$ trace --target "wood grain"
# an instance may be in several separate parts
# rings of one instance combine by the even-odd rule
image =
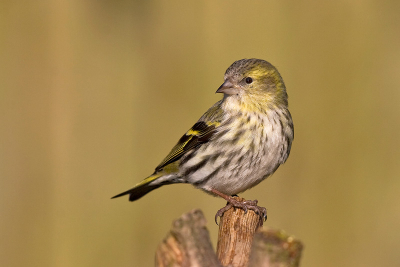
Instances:
[[[178,219],[173,222],[172,228],[158,248],[156,252],[156,266],[163,267],[200,267],[207,266],[214,267],[221,266],[215,254],[210,240],[209,233],[206,227],[206,221],[201,210],[197,209],[184,214]]]
[[[225,212],[220,221],[217,248],[217,256],[223,266],[242,267],[248,266],[250,251],[254,235],[257,229],[261,227],[263,222],[261,217],[251,210],[250,210],[245,214],[244,210],[237,208],[231,208]],[[234,197],[238,200],[243,200],[242,198]]]

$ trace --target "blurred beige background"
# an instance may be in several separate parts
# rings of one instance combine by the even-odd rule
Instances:
[[[265,59],[277,66],[286,83],[295,129],[295,140],[289,160],[274,176],[241,195],[249,199],[257,198],[268,210],[268,226],[285,230],[301,239],[305,245],[301,266],[399,266],[400,262],[400,166],[400,110],[400,1],[238,1],[112,1],[76,0],[6,1],[0,3],[0,239],[0,266],[153,266],[155,248],[165,236],[173,220],[193,208],[201,208],[207,217],[212,238],[216,245],[217,228],[212,217],[225,203],[187,185],[176,185],[160,188],[137,202],[129,203],[127,198],[110,200],[111,196],[126,190],[151,173],[180,137],[221,96],[214,93],[223,80],[225,69],[237,59],[254,57]]]

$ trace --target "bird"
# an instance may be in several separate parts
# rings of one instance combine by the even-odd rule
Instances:
[[[136,201],[151,191],[165,185],[180,183],[188,183],[212,195],[221,197],[227,201],[227,205],[216,213],[215,220],[231,207],[240,208],[245,211],[252,210],[266,219],[266,209],[257,205],[257,200],[238,200],[233,197],[255,186],[275,172],[279,166],[286,162],[289,155],[294,137],[294,127],[291,115],[288,108],[288,97],[283,79],[277,69],[270,63],[264,60],[252,58],[237,60],[225,72],[223,83],[215,93],[222,93],[223,97],[204,113],[200,118],[179,140],[169,153],[155,169],[154,173],[143,180],[130,189],[111,198],[129,195],[129,201]]]

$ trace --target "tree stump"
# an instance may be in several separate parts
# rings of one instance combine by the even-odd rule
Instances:
[[[212,245],[206,225],[206,221],[201,210],[196,209],[181,216],[180,218],[173,222],[172,228],[158,248],[156,252],[156,266],[163,267],[197,267],[208,266],[212,267],[221,266],[213,249]]]
[[[197,209],[184,214],[174,222],[172,228],[165,238],[159,246],[156,252],[155,265],[159,267],[222,267],[220,266],[232,267],[298,267],[303,247],[302,243],[292,236],[287,235],[283,230],[264,229],[261,227],[262,223],[262,219],[254,212],[250,210],[245,214],[242,209],[230,208],[222,217],[220,221],[217,249],[217,253],[214,252],[206,225],[206,221],[201,210]]]

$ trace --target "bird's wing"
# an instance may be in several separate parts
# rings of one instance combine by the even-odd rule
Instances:
[[[219,106],[220,102],[217,102],[214,106],[209,109],[191,129],[186,132],[180,139],[163,161],[156,167],[155,171],[157,172],[162,170],[165,166],[174,162],[178,160],[190,150],[208,142],[211,138],[217,131],[219,125],[220,125],[222,114],[221,110]]]

